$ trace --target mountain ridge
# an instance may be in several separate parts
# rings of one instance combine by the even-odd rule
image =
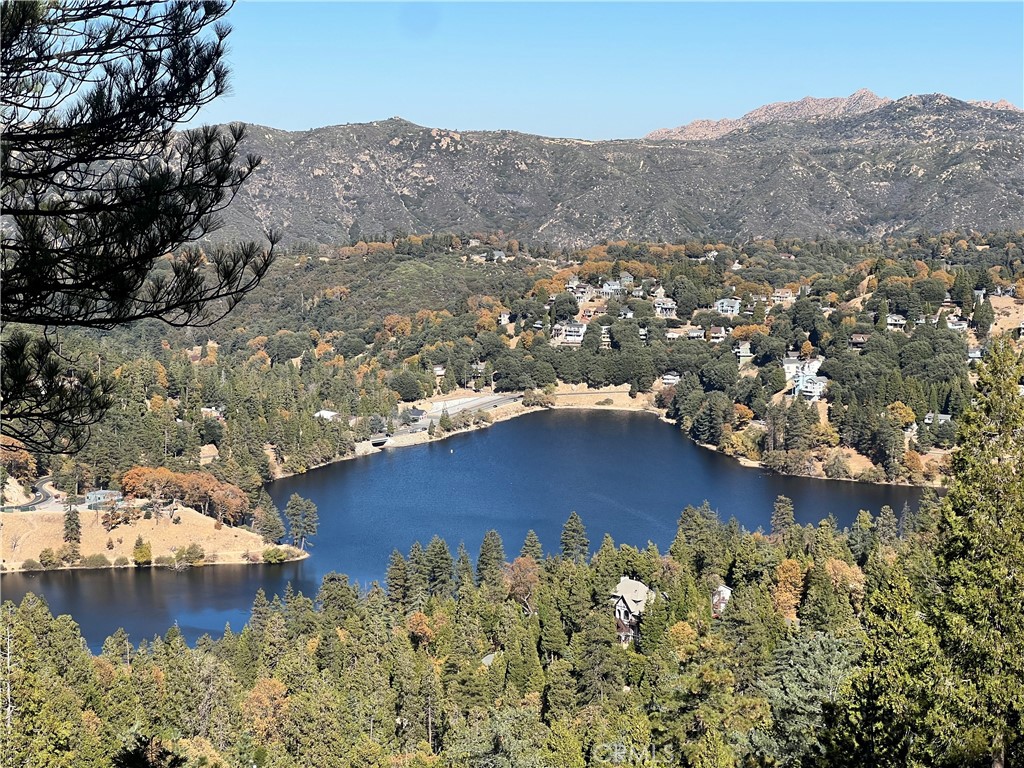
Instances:
[[[360,233],[499,230],[528,241],[546,241],[563,246],[586,245],[602,239],[674,239],[687,236],[833,233],[838,236],[862,237],[909,231],[962,228],[997,229],[1024,225],[1024,112],[980,106],[938,94],[910,96],[866,108],[880,98],[864,90],[855,104],[804,102],[803,110],[819,113],[794,119],[792,110],[766,110],[773,118],[747,124],[712,138],[686,140],[630,139],[599,141],[545,137],[511,131],[457,131],[419,126],[400,118],[292,132],[252,125],[242,150],[264,156],[264,162],[225,213],[224,237],[251,237],[270,227],[284,227],[289,238],[342,244]]]

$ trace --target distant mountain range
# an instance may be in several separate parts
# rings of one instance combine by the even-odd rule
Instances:
[[[341,243],[360,233],[503,230],[526,241],[576,247],[606,238],[672,240],[687,236],[834,235],[852,237],[969,227],[981,230],[1024,227],[1024,112],[1005,102],[965,102],[942,95],[909,96],[895,101],[861,90],[847,98],[817,99],[766,105],[736,120],[698,121],[679,128],[659,130],[640,140],[596,141],[550,138],[511,132],[459,132],[418,126],[400,119],[289,132],[252,125],[243,150],[263,155],[265,161],[226,213],[221,237],[254,237],[269,225],[285,229],[286,239]]]
[[[787,121],[812,121],[818,119],[831,119],[871,112],[892,103],[892,99],[881,97],[866,89],[861,89],[847,97],[820,98],[806,97],[796,102],[778,102],[765,105],[747,113],[738,119],[700,120],[672,129],[658,129],[644,137],[651,140],[703,140],[714,139],[741,128],[748,128],[767,123]],[[1019,108],[1004,99],[997,102],[985,101],[969,101],[965,103],[984,108],[1022,112]]]

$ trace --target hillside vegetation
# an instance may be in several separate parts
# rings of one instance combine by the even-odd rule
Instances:
[[[911,96],[862,111],[855,109],[812,117],[790,110],[769,110],[763,119],[703,140],[673,141],[646,139],[596,142],[542,137],[509,132],[463,132],[418,126],[400,119],[288,132],[252,125],[243,149],[263,156],[264,162],[228,211],[222,237],[257,236],[268,227],[283,228],[287,238],[325,243],[353,242],[370,233],[500,230],[531,242],[580,247],[604,238],[661,241],[680,237],[811,236],[821,234],[857,238],[961,228],[988,230],[1024,226],[1024,112],[975,105],[940,95]]]

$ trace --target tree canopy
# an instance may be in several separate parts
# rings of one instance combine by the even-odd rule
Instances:
[[[277,235],[268,231],[269,247],[253,242],[230,246],[182,248],[213,233],[222,223],[218,216],[261,162],[259,156],[238,157],[243,127],[174,130],[229,87],[224,45],[230,30],[222,21],[231,3],[161,3],[144,0],[87,0],[73,4],[5,1],[0,7],[3,78],[0,87],[0,204],[6,221],[2,236],[3,396],[2,429],[34,449],[48,451],[75,448],[110,404],[103,378],[64,358],[53,330],[68,326],[106,328],[144,318],[157,318],[178,326],[208,322],[228,312],[238,299],[257,285],[271,264]],[[41,339],[9,325],[22,324],[46,330]]]

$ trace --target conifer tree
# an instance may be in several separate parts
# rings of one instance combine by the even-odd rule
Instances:
[[[455,567],[455,586],[457,591],[461,594],[468,588],[472,588],[474,584],[474,573],[472,563],[464,542],[460,542],[457,552]]]
[[[795,525],[794,508],[792,500],[783,495],[778,495],[774,504],[771,519],[771,534],[779,536],[783,536]]]
[[[416,540],[410,549],[407,568],[408,574],[407,610],[414,611],[419,611],[423,609],[429,596],[429,570],[425,552],[420,542]]]
[[[875,525],[874,518],[868,510],[860,510],[848,536],[847,543],[855,562],[862,567],[867,561],[868,557],[876,542]]]
[[[494,530],[488,530],[484,536],[477,560],[476,577],[477,586],[487,586],[499,590],[503,588],[502,567],[505,562],[505,555],[502,541],[500,535]]]
[[[253,514],[253,525],[255,532],[259,534],[267,544],[279,543],[284,537],[286,532],[281,513],[266,492],[262,491]]]
[[[522,556],[530,557],[539,563],[543,560],[543,552],[541,543],[537,535],[532,528],[527,533],[520,554]]]
[[[63,540],[70,544],[81,544],[81,524],[78,510],[76,506],[71,503],[70,497],[68,497],[64,515],[64,519]]]
[[[563,557],[576,562],[585,562],[589,555],[589,541],[587,537],[585,527],[581,517],[573,510],[563,527],[560,540],[561,552]]]
[[[386,573],[386,588],[389,601],[400,613],[404,613],[408,607],[409,579],[408,567],[404,558],[398,550],[394,549],[391,555]]]
[[[2,239],[3,322],[47,329],[62,327],[107,328],[145,318],[160,318],[180,326],[216,319],[202,314],[205,306],[223,314],[260,282],[273,256],[255,243],[181,251],[182,246],[205,238],[222,224],[218,216],[261,162],[257,156],[239,157],[245,132],[242,125],[175,130],[228,88],[228,70],[225,64],[228,2],[157,3],[140,0],[83,0],[77,3],[7,2],[0,5],[4,75],[0,98],[0,202],[6,218]],[[0,405],[0,430],[34,449],[54,453],[81,447],[89,429],[111,405],[109,381],[93,374],[91,365],[75,366],[75,386],[67,386],[68,364],[54,338],[18,330],[6,334],[0,351],[3,399]]]
[[[316,504],[311,501],[293,493],[289,499],[285,511],[294,544],[304,550],[310,537],[316,535],[318,528],[318,510]]]
[[[870,765],[885,768],[923,767],[939,763],[939,755],[929,752],[936,742],[931,716],[940,694],[935,681],[945,676],[936,634],[923,620],[913,603],[910,583],[898,565],[888,569],[883,585],[868,599],[864,619],[868,638],[861,667],[854,675],[843,699],[828,707],[830,716],[837,724],[827,735],[826,763],[837,767]]]
[[[428,544],[425,555],[427,570],[428,588],[430,596],[437,596],[446,597],[451,595],[454,586],[453,573],[453,561],[446,542],[435,534]]]
[[[1024,712],[1024,604],[1019,600],[1024,588],[1024,406],[1018,387],[1024,376],[1024,365],[1009,340],[1001,336],[993,345],[985,364],[980,367],[975,398],[960,420],[959,449],[953,455],[954,480],[942,504],[936,552],[940,593],[935,609],[935,624],[940,643],[953,668],[950,680],[957,689],[946,703],[960,727],[955,741],[964,747],[965,759],[977,759],[986,754],[994,768],[1003,768],[1011,751],[1022,747],[1020,725]]]
[[[876,526],[876,532],[878,541],[882,546],[891,547],[897,543],[899,535],[899,522],[893,509],[888,505],[883,505],[880,511]]]

